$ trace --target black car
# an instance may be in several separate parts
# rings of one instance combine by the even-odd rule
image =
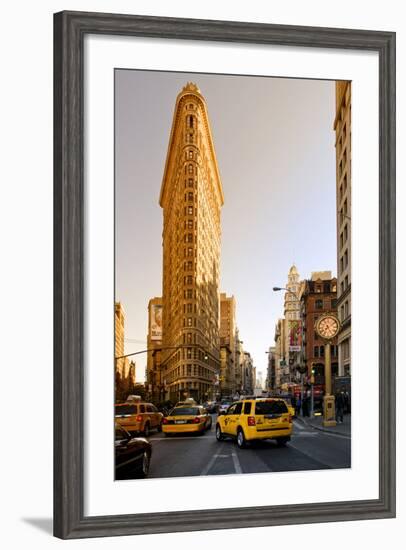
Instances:
[[[150,463],[152,448],[151,444],[145,438],[132,437],[130,433],[116,423],[115,428],[115,479],[128,479],[146,477],[148,474]]]

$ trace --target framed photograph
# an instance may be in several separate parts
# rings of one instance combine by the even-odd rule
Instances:
[[[395,33],[386,32],[61,11],[54,17],[54,213],[54,342],[54,535],[63,539],[395,517]]]

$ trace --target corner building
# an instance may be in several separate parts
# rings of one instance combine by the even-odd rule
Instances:
[[[336,81],[336,115],[334,123],[334,128],[336,136],[336,186],[337,208],[337,306],[338,316],[341,323],[341,329],[338,335],[338,371],[339,376],[351,376],[351,81]]]
[[[224,202],[223,192],[210,127],[206,102],[196,84],[188,83],[178,95],[176,102],[159,202],[163,210],[163,333],[161,363],[162,375],[166,382],[168,397],[173,401],[190,397],[200,400],[213,399],[220,369],[219,312],[219,279],[221,227],[220,222],[221,208]]]

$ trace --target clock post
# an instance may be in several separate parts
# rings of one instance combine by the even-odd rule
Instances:
[[[323,426],[336,426],[335,411],[335,396],[331,394],[332,390],[331,375],[331,344],[332,340],[338,333],[340,329],[340,323],[338,318],[333,314],[325,314],[317,320],[315,327],[316,332],[325,341],[325,394],[323,400]]]
[[[323,400],[323,426],[336,426],[335,411],[335,396],[330,394],[332,390],[331,379],[331,340],[325,342],[325,394]]]

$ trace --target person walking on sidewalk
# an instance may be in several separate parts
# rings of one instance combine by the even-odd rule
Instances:
[[[295,407],[296,416],[300,416],[301,408],[302,405],[301,398],[302,397],[298,396]]]
[[[336,422],[343,422],[344,408],[344,397],[342,392],[337,392],[335,397],[336,417]]]

